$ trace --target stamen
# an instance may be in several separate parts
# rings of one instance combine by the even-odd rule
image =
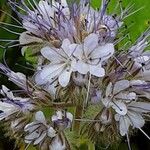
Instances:
[[[147,137],[150,141],[150,137],[140,128],[137,128]]]
[[[128,134],[129,133],[126,134],[128,145],[129,150],[133,150],[131,149],[130,140]]]
[[[127,68],[114,56],[113,56],[118,63],[119,63],[122,68]],[[128,71],[127,72],[129,75],[133,75]]]

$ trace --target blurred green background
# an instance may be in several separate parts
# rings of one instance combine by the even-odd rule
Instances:
[[[127,25],[127,30],[130,34],[130,38],[133,43],[137,37],[149,26],[150,20],[150,0],[122,0],[122,4],[123,8],[128,5],[130,4],[134,4],[134,10],[136,10],[140,8],[142,8],[141,10],[129,17],[125,20],[125,24]],[[26,63],[25,59],[21,54],[19,46],[14,48],[10,48],[6,50],[5,60],[11,69],[22,72],[30,76],[33,72],[30,70],[25,68],[31,68],[30,63]],[[0,0],[0,35],[0,39],[13,39],[17,40],[18,38],[19,37],[6,31],[3,27],[6,27],[1,22],[5,22],[13,24],[16,24],[11,17],[4,12],[6,12],[10,14],[16,18],[18,20],[17,16],[10,8],[7,3],[7,0]],[[149,150],[150,148],[150,142],[139,132],[137,132],[137,134],[131,137],[131,141],[133,149],[136,150]],[[0,150],[17,150],[14,145],[14,141],[7,138],[3,135],[7,132],[3,130],[3,126],[1,122],[0,125]],[[10,83],[7,82],[7,78],[2,75],[0,75],[0,85],[5,84],[12,88],[16,88],[15,86]],[[118,2],[118,0],[111,0],[108,11],[110,13],[112,12]],[[122,143],[120,143],[118,150],[127,150],[126,141],[127,140],[123,139]],[[101,0],[92,0],[92,5],[94,8],[98,8],[100,6]],[[5,62],[3,61],[4,57],[4,49],[2,48],[0,43],[0,62]],[[150,135],[150,129],[149,131],[150,125],[146,124],[144,128],[145,132]],[[97,143],[96,148],[96,150],[101,150],[100,143]],[[13,28],[14,31],[18,32],[21,30],[15,29]],[[117,148],[111,148],[110,150],[115,149],[113,150],[117,150]],[[128,28],[131,24],[133,25],[129,28]],[[9,27],[10,30],[13,27]],[[86,150],[86,148],[82,148],[83,150],[85,149]],[[4,44],[3,41],[2,44]]]

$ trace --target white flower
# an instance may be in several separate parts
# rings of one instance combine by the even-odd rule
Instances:
[[[129,50],[129,55],[130,53],[129,57],[133,59],[135,63],[134,65],[139,68],[141,68],[141,70],[138,75],[138,77],[139,77],[147,81],[150,81],[150,53],[149,51],[145,51],[146,49],[147,47],[148,49],[149,43],[149,37],[150,33],[149,30],[146,30],[138,39],[135,45],[132,46]]]
[[[138,84],[142,82],[142,81],[137,80],[137,81],[120,80],[113,85],[112,83],[109,83],[106,89],[105,97],[102,100],[103,103],[105,107],[109,108],[112,107],[115,111],[115,120],[118,121],[119,121],[119,126],[120,134],[123,136],[127,134],[128,134],[129,126],[133,126],[133,128],[140,128],[144,125],[145,121],[142,116],[142,113],[146,113],[150,111],[150,104],[145,102],[140,102],[134,101],[132,100],[136,100],[136,93],[132,92],[129,91],[129,87],[132,85]]]
[[[118,20],[118,19],[106,14],[106,5],[104,4],[102,4],[101,11],[97,11],[93,9],[90,5],[87,0],[83,0],[81,1],[80,2],[80,8],[81,12],[80,17],[81,17],[81,21],[86,22],[85,24],[86,28],[89,33],[93,32],[94,29],[99,36],[101,41],[103,41],[113,38],[115,38],[117,30],[123,23]]]
[[[57,114],[52,116],[52,120],[58,127],[61,126],[62,127],[63,125],[63,130],[65,128],[69,128],[70,127],[73,120],[73,115],[71,113],[60,110],[59,110],[55,113]]]
[[[108,59],[113,55],[114,51],[114,45],[111,43],[106,44],[102,46],[99,46],[98,41],[98,35],[92,33],[84,39],[84,43],[79,45],[80,44],[74,44],[74,48],[75,46],[76,48],[73,54],[76,57],[77,61],[77,65],[76,63],[75,68],[79,73],[83,74],[87,74],[89,72],[93,75],[99,77],[101,77],[105,75],[105,71],[103,67],[102,69],[102,63]]]
[[[123,136],[127,134],[128,134],[129,126],[132,126],[134,128],[140,128],[144,126],[145,122],[144,118],[142,117],[142,113],[146,113],[150,112],[150,103],[142,102],[132,102],[127,105],[127,113],[125,115],[117,114],[115,116],[115,120],[118,121],[119,121],[119,126],[120,134]]]
[[[46,138],[52,138],[56,136],[56,131],[49,125],[48,125],[44,115],[43,112],[39,111],[37,113],[36,111],[35,117],[35,121],[30,123],[25,126],[24,131],[28,133],[29,134],[25,136],[25,142],[27,143],[31,143],[32,141],[34,145],[36,145],[42,143],[45,139]]]
[[[0,120],[1,120],[8,117],[13,114],[17,112],[21,112],[25,113],[33,109],[34,108],[33,104],[30,103],[30,99],[28,98],[15,97],[11,91],[6,87],[3,85],[1,90],[0,93],[1,94],[5,97],[1,99],[3,100],[1,101],[0,102],[0,112],[1,110],[0,116]]]
[[[73,57],[72,55],[75,49],[71,43],[68,39],[64,39],[61,48],[59,49],[52,47],[46,47],[41,50],[41,54],[47,59],[50,61],[50,64],[45,66],[44,67],[41,71],[38,72],[35,79],[37,84],[42,85],[47,83],[51,84],[53,82],[57,79],[58,79],[60,85],[63,87],[67,86],[70,80],[71,74],[73,70],[74,62]]]
[[[54,17],[56,20],[57,13],[60,13],[61,11],[61,17],[58,18],[62,21],[63,21],[62,18],[63,14],[66,17],[68,17],[70,14],[69,8],[67,4],[66,0],[61,0],[61,2],[60,3],[54,0],[52,0],[52,2],[50,5],[48,1],[40,0],[39,3],[34,10],[31,10],[29,7],[27,11],[27,16],[24,16],[23,14],[23,27],[28,31],[40,37],[44,37],[45,39],[46,34],[49,33],[51,27],[57,29],[58,27],[55,22]]]
[[[136,93],[128,91],[130,86],[136,85],[140,84],[139,85],[143,84],[143,82],[139,80],[130,81],[126,80],[120,80],[113,85],[112,83],[109,83],[106,89],[105,97],[102,100],[103,103],[105,107],[110,108],[110,107],[114,109],[115,111],[115,120],[119,122],[119,126],[120,134],[123,136],[127,134],[128,134],[129,127],[131,126],[134,128],[140,128],[144,125],[145,121],[143,117],[142,118],[142,113],[146,113],[150,112],[150,104],[146,102],[140,102],[134,101],[132,100],[136,100]]]
[[[102,100],[102,104],[103,102],[104,106],[108,108],[111,107],[119,114],[121,115],[125,115],[127,112],[127,107],[125,103],[131,102],[132,100],[136,99],[136,93],[128,91],[126,91],[130,86],[130,82],[127,80],[121,80],[117,82],[114,85],[111,83],[110,82],[106,89],[105,97]]]
[[[133,58],[138,57],[143,53],[146,47],[147,47],[149,42],[147,40],[148,35],[146,35],[143,39],[143,33],[142,35],[138,40],[136,44],[132,46],[129,50],[130,54]]]
[[[23,20],[23,27],[28,31],[35,34],[36,35],[42,36],[43,35],[45,34],[44,31],[47,32],[49,28],[52,23],[51,17],[54,17],[54,8],[50,5],[49,5],[47,1],[40,0],[38,5],[37,8],[38,9],[32,10],[28,9],[28,16],[24,17]],[[42,29],[43,33],[39,30],[42,26]],[[41,33],[42,35],[40,35]]]

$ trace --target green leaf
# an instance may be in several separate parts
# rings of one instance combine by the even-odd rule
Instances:
[[[38,63],[37,62],[38,57],[37,56],[33,56],[33,49],[35,48],[31,47],[25,47],[21,50],[25,51],[25,57],[26,61],[27,61],[32,64],[34,65]]]

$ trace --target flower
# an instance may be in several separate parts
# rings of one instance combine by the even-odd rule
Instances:
[[[90,2],[86,0],[81,0],[79,6],[80,10],[79,8],[80,19],[82,23],[85,27],[84,30],[85,30],[89,33],[95,32],[98,36],[101,43],[103,42],[105,43],[109,41],[111,41],[116,37],[117,29],[123,24],[120,20],[119,22],[119,18],[111,16],[112,15],[107,15],[106,10],[107,5],[108,7],[108,3],[107,1],[103,1],[101,7],[101,11],[94,10],[90,5]],[[75,10],[74,11],[78,10],[75,8],[74,8]]]
[[[146,30],[138,39],[134,45],[129,49],[129,55],[128,57],[132,58],[134,60],[135,64],[134,64],[137,68],[141,68],[141,70],[138,75],[139,78],[142,78],[146,80],[146,81],[150,81],[150,76],[149,78],[150,70],[150,53],[149,51],[145,51],[148,46],[149,46],[149,41],[150,43],[149,39],[150,31],[148,30]]]
[[[32,143],[32,141],[34,145],[41,144],[45,141],[43,140],[46,140],[46,138],[52,138],[56,136],[56,131],[49,125],[48,125],[45,117],[42,111],[38,111],[37,113],[36,111],[35,117],[35,121],[30,123],[25,126],[24,131],[28,133],[25,137],[25,143]]]
[[[9,116],[17,112],[21,112],[26,113],[32,110],[33,110],[34,106],[32,103],[31,105],[30,98],[27,98],[15,97],[13,94],[7,87],[3,86],[2,87],[2,91],[1,89],[0,94],[1,94],[5,97],[1,99],[0,104],[0,112],[1,110],[0,116],[0,120],[8,118]]]
[[[59,3],[53,0],[51,5],[48,1],[46,1],[40,0],[38,6],[37,4],[36,9],[32,10],[29,7],[28,10],[25,12],[27,13],[26,15],[22,15],[23,23],[23,27],[28,31],[40,37],[45,38],[51,32],[50,30],[51,28],[55,28],[57,30],[59,28],[56,23],[54,19],[58,20],[59,22],[64,20],[62,18],[63,14],[65,16],[69,15],[69,9],[67,4],[65,0],[61,1],[61,3]],[[61,16],[61,18],[58,17]],[[48,37],[51,38],[51,36]]]
[[[27,90],[27,81],[26,76],[22,73],[18,72],[14,72],[2,64],[0,62],[0,68],[6,75],[7,77],[8,75],[8,80],[12,81],[14,83],[18,86],[22,88],[23,89]]]
[[[146,30],[138,39],[134,45],[130,47],[129,51],[129,55],[133,57],[134,58],[141,56],[141,55],[148,46],[149,45],[149,41],[148,38],[150,34],[150,31],[148,30]]]
[[[128,35],[124,36],[126,33],[126,27],[121,27],[124,19],[134,13],[131,5],[125,9],[120,4],[116,5],[117,14],[119,9],[121,13],[119,17],[116,13],[107,15],[107,7],[110,0],[102,0],[100,8],[95,9],[91,7],[91,1],[85,0],[70,2],[66,0],[40,0],[26,1],[22,0],[20,2],[9,0],[10,4],[21,20],[21,23],[12,16],[10,17],[22,26],[5,23],[0,23],[5,30],[20,35],[19,40],[6,40],[1,39],[0,41],[12,41],[5,46],[13,47],[19,44],[22,48],[22,54],[25,52],[31,56],[36,58],[33,65],[35,70],[33,77],[28,79],[25,75],[19,72],[15,73],[8,68],[1,64],[0,65],[1,72],[7,75],[9,80],[13,82],[23,90],[16,90],[12,92],[3,85],[0,93],[3,97],[0,101],[0,120],[4,120],[6,125],[10,125],[14,137],[25,137],[25,143],[34,145],[41,150],[63,150],[81,147],[78,142],[70,141],[72,137],[79,138],[74,140],[79,141],[81,135],[94,143],[98,136],[101,135],[108,141],[112,144],[112,140],[118,139],[118,132],[123,136],[127,135],[128,144],[130,150],[130,145],[128,136],[131,128],[139,128],[150,140],[150,137],[141,129],[145,123],[145,117],[149,117],[150,105],[148,101],[150,97],[150,52],[145,51],[149,44],[150,29],[146,30],[142,36],[135,43],[129,46]],[[13,28],[21,28],[27,30],[22,33],[17,33]],[[44,114],[41,109],[50,113],[49,120]],[[72,123],[74,126],[69,134]],[[75,136],[78,130],[80,136]],[[70,109],[73,113],[67,112]]]
[[[106,92],[104,98],[102,100],[102,104],[103,102],[104,106],[108,108],[111,107],[119,114],[121,115],[125,115],[127,112],[127,107],[125,103],[129,102],[135,99],[136,99],[136,93],[128,91],[127,90],[130,86],[130,82],[127,80],[121,80],[117,82],[113,85],[112,83],[109,83],[106,89]]]
[[[50,84],[56,80],[58,79],[59,82],[62,87],[63,87],[67,86],[70,80],[71,74],[73,70],[74,62],[73,56],[72,55],[75,50],[75,48],[73,44],[68,40],[70,39],[64,39],[61,48],[59,49],[52,47],[46,47],[41,50],[41,53],[44,57],[50,61],[50,64],[45,66],[44,66],[42,70],[38,72],[35,78],[36,83],[40,85],[48,83]]]
[[[105,107],[110,108],[110,107],[114,109],[115,111],[115,119],[118,123],[119,121],[119,126],[120,134],[123,136],[127,134],[128,134],[129,127],[130,125],[134,127],[132,128],[140,128],[143,126],[144,126],[145,121],[143,117],[142,118],[142,113],[148,113],[150,110],[150,104],[146,102],[142,102],[138,101],[139,99],[136,94],[136,92],[135,94],[136,90],[134,90],[135,92],[130,92],[129,87],[131,88],[134,85],[139,83],[139,81],[137,80],[132,81],[124,80],[120,80],[113,85],[112,83],[109,83],[106,89],[106,95],[104,99],[102,101]]]
[[[98,35],[93,33],[89,35],[84,39],[84,43],[82,44],[76,44],[75,46],[76,48],[73,54],[77,61],[76,65],[74,66],[77,71],[82,74],[88,74],[86,73],[90,72],[90,74],[98,77],[102,77],[105,75],[105,71],[103,67],[102,69],[102,63],[108,59],[113,55],[114,51],[114,46],[112,43],[108,43],[104,45],[99,45],[98,40]]]
[[[0,102],[0,120],[2,120],[17,112],[18,112],[18,110],[14,105],[2,102]]]
[[[52,118],[52,123],[53,121],[55,126],[56,125],[59,129],[63,128],[61,129],[68,128],[70,127],[73,120],[73,115],[71,113],[60,110],[59,109],[56,113],[56,115],[53,115]]]
[[[144,126],[145,122],[144,118],[142,117],[142,113],[146,113],[150,112],[150,104],[146,102],[135,102],[137,101],[129,103],[127,105],[127,113],[125,114],[116,114],[115,116],[115,120],[118,121],[119,121],[119,126],[120,134],[123,136],[127,134],[128,134],[129,127],[130,125],[134,127],[132,128],[140,128]]]

